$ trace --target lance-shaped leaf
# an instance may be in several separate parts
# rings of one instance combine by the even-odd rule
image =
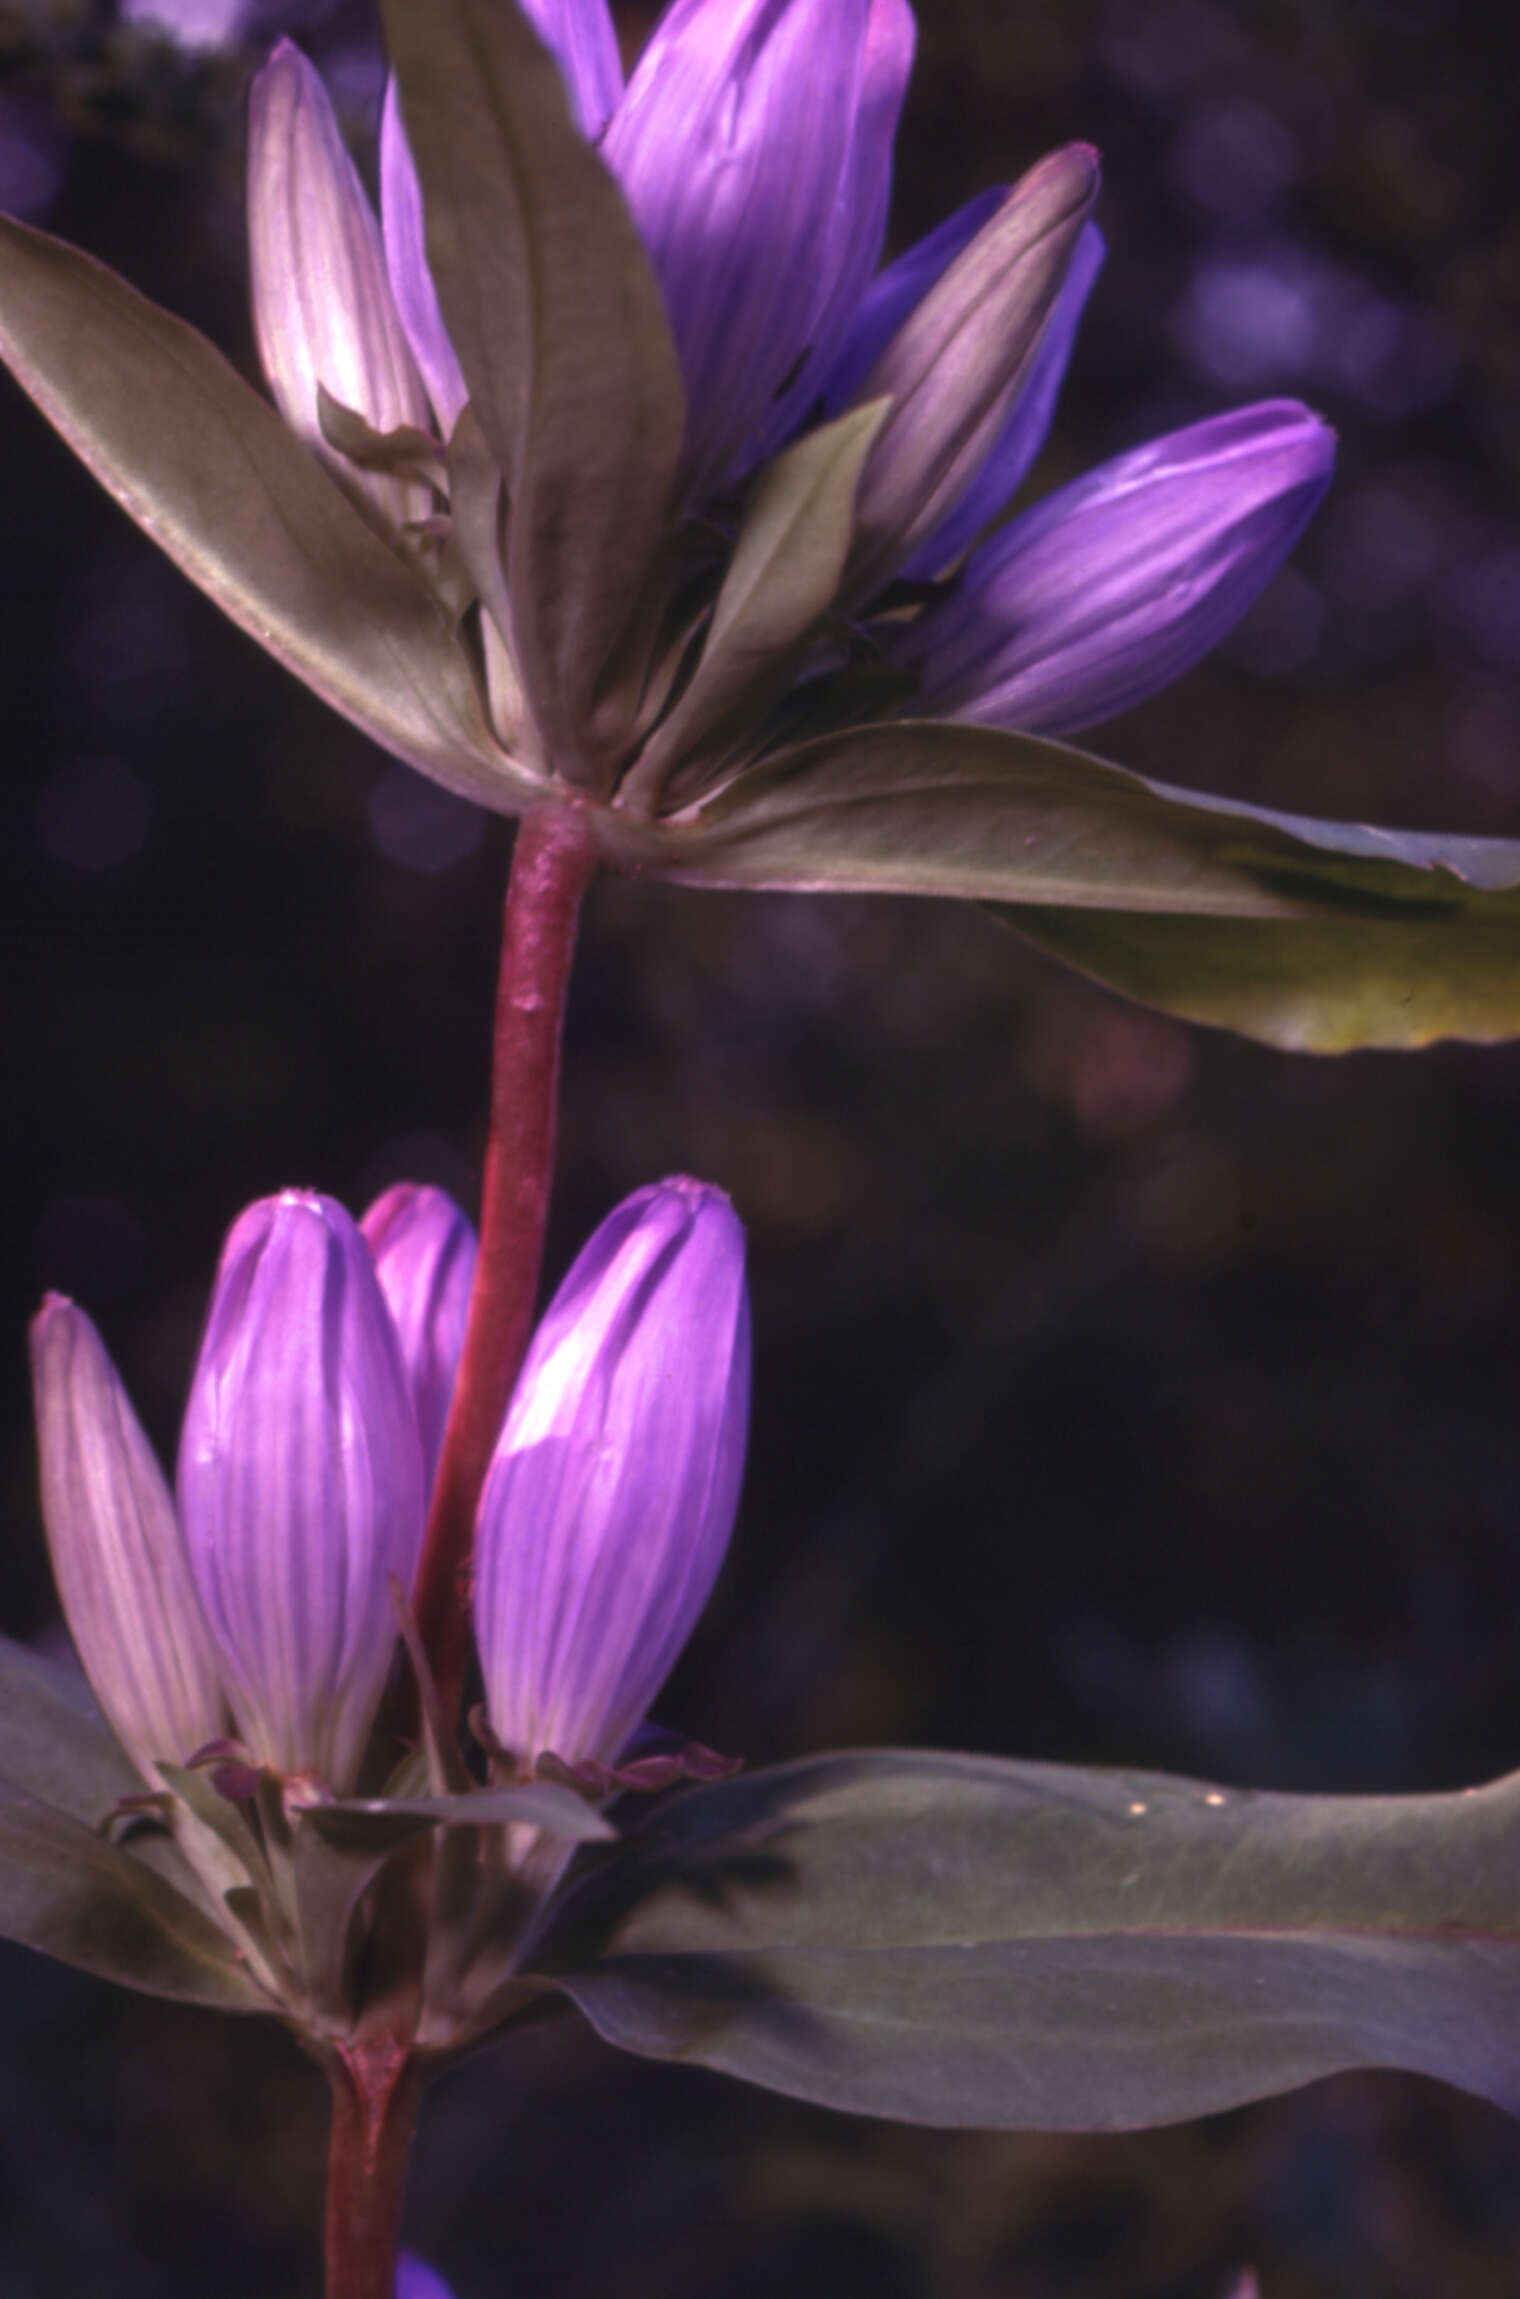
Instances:
[[[0,351],[19,381],[116,500],[229,615],[327,701],[386,748],[465,797],[510,812],[537,788],[502,755],[484,721],[470,668],[446,611],[404,561],[379,538],[278,416],[204,338],[80,252],[10,219],[0,219]]]
[[[81,1671],[0,1636],[0,1780],[92,1827],[108,1816],[122,1799],[140,1794],[143,1784],[138,1772],[110,1730]]]
[[[1004,906],[997,913],[1026,940],[1125,996],[1188,1021],[1222,1028],[1295,1052],[1331,1054],[1366,1048],[1417,1049],[1448,1037],[1491,1043],[1520,1035],[1520,908],[1512,897],[1488,896],[1458,908],[1394,905],[1382,911],[1353,904],[1309,920],[1207,919]]]
[[[1520,842],[1373,829],[1292,815],[1158,784],[1051,741],[965,725],[902,722],[823,737],[780,754],[650,835],[614,819],[603,828],[610,852],[621,840],[630,862],[684,883],[779,890],[938,894],[1018,905],[1020,929],[1137,997],[1293,1045],[1419,1044],[1441,1034],[1491,1040],[1520,1032]],[[1259,954],[1264,972],[1259,986],[1244,977]]]
[[[580,746],[597,680],[634,608],[663,524],[678,460],[684,419],[680,372],[657,286],[620,192],[572,122],[559,68],[515,7],[498,0],[388,0],[384,16],[410,145],[421,181],[431,275],[477,420],[506,481],[511,511],[507,560],[515,647],[549,759],[569,779],[596,779]]]
[[[696,672],[673,712],[648,746],[635,774],[639,779],[682,757],[790,668],[793,651],[827,612],[838,592],[852,538],[854,504],[862,467],[889,408],[878,400],[809,432],[764,467],[756,479]]]
[[[1071,146],[1042,161],[1012,189],[995,215],[952,262],[883,350],[860,387],[860,400],[891,399],[892,406],[861,479],[849,583],[853,596],[866,598],[952,515],[998,441],[1026,383],[1098,191],[1098,159],[1087,146]]]
[[[239,1963],[226,1937],[187,1899],[154,1870],[62,1812],[16,1790],[0,1787],[0,1933],[94,1974],[144,1991],[229,2011],[263,2011],[273,2008]]]
[[[1350,2067],[1392,2067],[1434,2075],[1512,2107],[1520,2103],[1520,1776],[1464,1795],[1353,1798],[1251,1794],[1179,1779],[928,1753],[882,1751],[820,1758],[686,1793],[570,1891],[537,1957],[609,2041],[651,2056],[691,2060],[832,2107],[930,2124],[1036,2129],[1137,2127],[1213,2112]]]

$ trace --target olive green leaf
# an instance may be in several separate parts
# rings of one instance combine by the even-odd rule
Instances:
[[[110,1730],[81,1671],[66,1662],[52,1660],[7,1638],[0,1637],[0,1780],[90,1827],[102,1822],[123,1799],[144,1794],[144,1782]]]
[[[11,1787],[0,1785],[0,1933],[97,1975],[147,1992],[231,2011],[269,2011],[270,2000],[257,1989],[226,1938],[204,1913],[153,1869],[65,1813]]]
[[[1038,2129],[1138,2127],[1209,2113],[1355,2066],[1423,2071],[1514,2108],[1520,2093],[1520,1775],[1467,1794],[1356,1798],[1258,1794],[1167,1777],[928,1753],[881,1751],[822,1757],[683,1793],[613,1853],[587,1855],[535,1957],[609,2041],[647,2056],[694,2061],[815,2103],[926,2124]]]
[[[0,353],[26,390],[115,499],[229,615],[328,702],[388,750],[480,804],[508,812],[538,791],[495,744],[483,716],[471,666],[444,606],[400,555],[375,533],[278,415],[204,338],[87,256],[27,226],[0,217]]]

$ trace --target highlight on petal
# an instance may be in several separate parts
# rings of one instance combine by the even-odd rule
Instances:
[[[214,1647],[202,1615],[166,1481],[100,1337],[86,1314],[61,1296],[50,1294],[31,1326],[31,1349],[44,1521],[58,1590],[75,1646],[112,1728],[151,1788],[162,1788],[154,1759],[183,1764],[200,1746],[226,1732],[227,1718]]]
[[[377,431],[429,426],[427,395],[392,295],[378,225],[342,138],[320,75],[289,40],[281,41],[252,84],[248,133],[248,219],[253,313],[260,357],[273,395],[285,419],[356,495],[370,504],[393,527],[426,515],[432,504],[427,488],[360,471],[326,444],[319,419],[318,386]]]
[[[404,1182],[383,1193],[361,1216],[360,1228],[371,1249],[380,1286],[393,1320],[418,1426],[425,1490],[432,1488],[464,1338],[477,1250],[474,1228],[446,1191]]]
[[[521,0],[523,12],[561,67],[578,124],[589,141],[597,140],[622,95],[624,82],[616,33],[606,0]]]
[[[491,1725],[501,1744],[527,1764],[546,1751],[571,1761],[614,1761],[657,1693],[705,1603],[727,1547],[742,1474],[749,1391],[749,1327],[740,1225],[720,1191],[677,1178],[634,1194],[600,1226],[564,1280],[533,1338],[481,1497],[476,1557],[475,1620]]]
[[[726,483],[780,440],[815,397],[879,257],[890,182],[891,146],[912,57],[914,28],[906,0],[674,0],[652,37],[607,130],[602,153],[622,185],[658,274],[679,351],[688,394],[687,482],[694,495]]]
[[[1130,707],[1177,677],[1213,647],[1248,609],[1297,540],[1330,480],[1335,436],[1319,417],[1296,402],[1274,400],[1212,418],[1123,455],[1049,497],[1005,528],[971,558],[958,591],[917,625],[903,647],[922,663],[923,683],[915,714],[955,717],[1045,734],[1067,734]]]
[[[379,146],[381,213],[384,257],[395,304],[444,440],[448,439],[469,396],[460,365],[445,327],[426,252],[425,221],[420,183],[406,134],[396,78],[388,76],[382,107]]]
[[[892,406],[865,467],[856,503],[856,541],[849,580],[857,595],[867,595],[908,562],[956,514],[1003,435],[1029,381],[1099,188],[1098,156],[1087,146],[1073,145],[1051,155],[1022,177],[987,223],[950,263],[885,347],[857,389],[860,404],[888,398]]]
[[[1010,187],[995,186],[977,194],[880,272],[862,298],[838,355],[821,388],[821,402],[826,416],[840,413],[856,399],[860,385],[884,349],[950,265],[1002,208]]]
[[[351,1785],[397,1639],[390,1579],[410,1589],[421,1543],[424,1502],[420,1443],[396,1335],[367,1243],[343,1208],[324,1196],[294,1191],[254,1204],[233,1225],[224,1248],[182,1431],[178,1483],[186,1550],[239,1728],[254,1756],[284,1773],[316,1773],[339,1789]]]

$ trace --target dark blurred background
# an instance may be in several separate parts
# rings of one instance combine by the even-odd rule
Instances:
[[[758,1355],[752,1470],[729,1571],[661,1708],[671,1724],[758,1761],[884,1740],[1165,1767],[1305,1790],[1455,1786],[1520,1762],[1520,1049],[1294,1059],[1152,1018],[1031,957],[975,912],[932,903],[701,896],[608,881],[593,893],[573,1002],[553,1270],[622,1192],[681,1168],[726,1185],[750,1228]],[[1341,431],[1339,483],[1296,560],[1217,659],[1092,743],[1139,769],[1310,811],[1520,835],[1520,203],[1512,165],[1520,19],[1449,0],[922,0],[920,60],[899,149],[897,239],[1073,135],[1104,147],[1110,252],[1038,485],[1237,400],[1299,393]],[[6,1166],[0,1626],[27,1638],[58,1634],[36,1502],[22,1335],[44,1285],[90,1307],[167,1456],[222,1228],[247,1198],[299,1181],[358,1204],[399,1175],[440,1180],[474,1203],[504,830],[378,755],[221,619],[112,507],[6,381],[1,826]],[[708,2077],[623,2061],[568,2024],[444,2079],[425,2125],[408,2226],[468,2299],[1213,2299],[1252,2260],[1269,2299],[1513,2299],[1520,2287],[1520,2131],[1495,2112],[1421,2081],[1358,2076],[1184,2130],[1104,2140],[925,2135],[810,2112]],[[278,2031],[150,2004],[10,1948],[0,1951],[0,2299],[315,2299],[322,2088]],[[198,47],[84,1],[0,6],[0,204],[91,249],[250,363],[240,196],[242,86],[275,21],[303,32],[366,151],[380,78],[366,7],[252,8],[202,0]],[[624,9],[631,48],[653,11]]]

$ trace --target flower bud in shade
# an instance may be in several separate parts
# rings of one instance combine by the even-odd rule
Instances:
[[[421,1544],[424,1502],[420,1443],[396,1334],[365,1239],[340,1205],[314,1194],[291,1192],[251,1206],[233,1226],[224,1248],[182,1432],[179,1463],[180,1516],[190,1563],[239,1730],[254,1756],[283,1773],[315,1773],[340,1789],[352,1784],[398,1634],[389,1580],[410,1590]]]
[[[58,1590],[78,1653],[114,1732],[150,1786],[162,1788],[154,1759],[183,1764],[199,1747],[227,1732],[228,1720],[214,1646],[201,1611],[165,1479],[96,1329],[84,1313],[61,1296],[49,1295],[30,1330],[44,1521]]]
[[[475,1622],[491,1727],[502,1745],[527,1764],[549,1751],[568,1762],[614,1762],[663,1683],[706,1600],[727,1547],[741,1480],[748,1407],[750,1349],[741,1229],[724,1195],[692,1181],[676,1178],[635,1194],[602,1223],[569,1272],[534,1335],[481,1497],[476,1554]]]
[[[694,497],[724,484],[784,437],[816,395],[878,260],[885,227],[893,137],[912,59],[915,26],[905,0],[672,0],[645,49],[607,129],[601,151],[626,195],[658,275],[679,353],[688,396],[687,486]]]
[[[319,417],[318,386],[381,433],[400,426],[429,427],[429,400],[392,294],[379,227],[345,146],[320,76],[294,45],[283,40],[252,83],[248,128],[248,218],[253,312],[260,359],[283,417],[383,523],[393,528],[427,515],[432,507],[429,489],[388,476],[363,472],[326,444]]]
[[[474,1230],[461,1210],[443,1190],[403,1182],[386,1191],[361,1217],[360,1226],[373,1254],[377,1276],[393,1321],[412,1398],[422,1450],[425,1489],[430,1490],[436,1469],[464,1338],[477,1249]]]
[[[397,308],[443,437],[447,440],[469,396],[460,366],[444,323],[427,256],[424,213],[420,184],[405,132],[397,83],[392,76],[387,83],[381,115],[379,162],[382,231],[386,265]]]
[[[910,560],[958,513],[1021,401],[1097,195],[1100,176],[1095,152],[1074,144],[1043,159],[1007,193],[994,214],[949,264],[883,349],[857,389],[860,404],[884,398],[891,403],[865,464],[857,493],[851,567],[856,591],[869,592]]]
[[[403,2253],[399,2261],[395,2286],[395,2299],[455,2299],[451,2289],[437,2272],[415,2254]]]
[[[1120,457],[1037,504],[972,555],[956,593],[915,627],[905,649],[922,662],[923,685],[914,710],[1053,735],[1065,734],[1121,712],[1173,680],[1215,645],[1248,609],[1294,545],[1329,482],[1334,436],[1320,419],[1293,401],[1263,403],[1198,424]]]

